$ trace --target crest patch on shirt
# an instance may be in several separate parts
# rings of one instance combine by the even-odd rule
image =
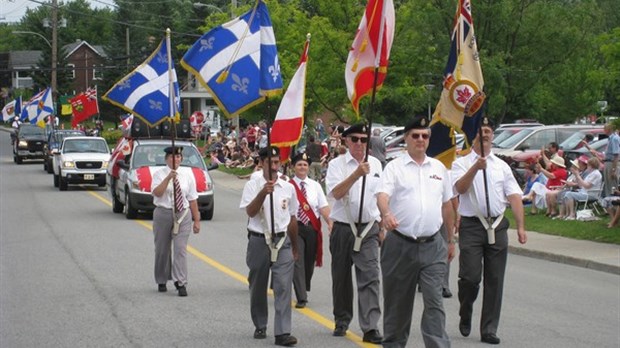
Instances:
[[[288,199],[283,199],[281,203],[281,207],[283,210],[287,210],[288,208]]]

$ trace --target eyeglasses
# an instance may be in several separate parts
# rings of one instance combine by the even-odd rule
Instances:
[[[430,135],[426,133],[422,134],[416,133],[411,133],[410,135],[412,139],[416,139],[416,140],[420,138],[421,137],[425,140],[429,139]]]
[[[367,143],[368,141],[368,137],[363,137],[351,136],[349,137],[351,141],[351,142],[356,143],[361,141],[361,143]]]

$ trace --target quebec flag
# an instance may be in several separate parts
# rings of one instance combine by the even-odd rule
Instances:
[[[181,65],[195,76],[199,81],[212,95],[217,104],[227,117],[233,117],[257,104],[261,103],[266,97],[279,94],[283,85],[280,71],[275,36],[267,8],[263,1],[260,0],[254,8],[242,15],[205,33],[186,53],[181,61]]]
[[[170,115],[170,106],[169,60],[168,40],[164,38],[158,47],[147,60],[128,75],[116,83],[102,98],[107,101],[139,117],[152,127],[171,117],[175,117],[179,115],[180,104],[179,89],[174,63],[171,61],[174,96],[174,114]]]

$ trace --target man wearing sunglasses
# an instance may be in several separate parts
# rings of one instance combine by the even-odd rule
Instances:
[[[441,233],[442,224],[454,226],[454,211],[451,200],[454,196],[449,172],[441,162],[426,155],[431,131],[427,120],[422,115],[413,119],[404,129],[407,152],[387,164],[382,176],[381,183],[377,195],[378,206],[381,213],[383,227],[388,231],[381,249],[381,265],[384,296],[384,338],[383,347],[406,347],[412,320],[412,315],[417,283],[421,285],[423,295],[424,309],[421,322],[421,332],[426,347],[450,347],[450,341],[445,328],[445,314],[443,306],[442,287],[448,260],[454,256],[454,243],[447,244]],[[453,230],[449,229],[449,241],[453,240]]]
[[[473,141],[471,153],[456,160],[452,166],[452,172],[455,191],[460,195],[459,213],[461,217],[459,228],[459,269],[458,296],[460,303],[460,316],[459,329],[462,335],[466,337],[470,335],[473,304],[477,297],[483,272],[484,274],[482,310],[480,324],[481,341],[490,344],[499,344],[500,340],[496,334],[499,324],[508,247],[507,230],[510,222],[503,216],[507,205],[510,204],[516,222],[518,241],[522,244],[526,243],[527,237],[524,227],[524,217],[522,199],[522,192],[508,165],[491,152],[493,136],[493,124],[489,118],[483,117],[480,132]],[[487,194],[490,210],[488,213],[486,199]]]
[[[359,312],[358,315],[360,327],[364,333],[362,341],[378,344],[383,340],[378,328],[378,322],[381,314],[379,299],[380,286],[379,273],[379,227],[377,222],[380,218],[375,195],[380,179],[382,167],[379,161],[370,155],[365,162],[366,147],[368,143],[368,126],[363,124],[352,125],[342,133],[348,150],[345,154],[337,157],[329,163],[326,178],[326,191],[334,200],[330,217],[334,223],[330,237],[330,250],[332,257],[332,289],[335,323],[334,336],[345,336],[353,315],[353,287],[351,267],[355,264]],[[364,186],[363,199],[362,203],[362,186]],[[364,176],[366,185],[362,185]]]

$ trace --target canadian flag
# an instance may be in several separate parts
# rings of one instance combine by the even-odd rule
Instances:
[[[289,159],[290,147],[297,144],[300,140],[304,123],[305,82],[306,78],[307,63],[310,38],[308,34],[298,68],[291,81],[284,95],[281,103],[276,115],[271,131],[271,144],[280,148],[281,152],[280,157],[281,161],[286,161]]]

